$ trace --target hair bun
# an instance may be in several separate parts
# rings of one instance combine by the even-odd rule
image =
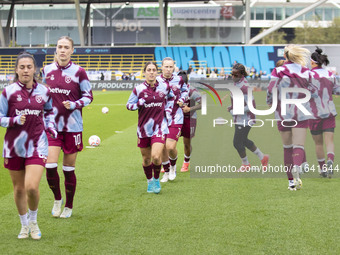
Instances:
[[[324,51],[320,48],[318,46],[317,49],[314,51],[317,52],[319,54],[320,54]]]

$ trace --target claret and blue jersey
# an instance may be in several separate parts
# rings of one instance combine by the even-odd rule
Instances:
[[[189,95],[189,90],[188,86],[183,80],[181,76],[173,75],[169,78],[162,77],[164,76],[162,75],[161,75],[157,77],[157,79],[160,83],[162,81],[168,83],[175,97],[174,100],[174,104],[173,109],[171,114],[172,116],[172,120],[170,124],[171,125],[179,125],[183,124],[184,118],[183,112],[182,110],[177,103],[177,102],[181,101],[183,103],[188,99]]]
[[[137,134],[139,138],[151,137],[155,135],[163,135],[168,133],[168,118],[171,118],[170,115],[172,111],[173,103],[173,95],[169,85],[167,83],[160,81],[162,82],[156,82],[152,88],[147,82],[140,84],[134,88],[129,98],[126,106],[128,110],[132,110],[133,111],[138,109],[138,121]]]
[[[26,89],[25,85],[17,82],[5,87],[0,97],[0,120],[1,126],[7,128],[4,140],[3,157],[7,158],[18,157],[28,158],[34,156],[47,156],[48,152],[48,144],[47,137],[45,130],[47,127],[55,125],[51,98],[50,93],[47,87],[41,84],[35,83],[32,89]],[[26,120],[24,125],[19,125],[15,118],[19,119],[21,115],[26,115]]]
[[[53,106],[56,117],[57,128],[58,132],[82,132],[83,128],[82,112],[82,108],[88,105],[92,102],[93,98],[90,82],[88,78],[85,70],[81,67],[71,62],[70,62],[64,67],[59,66],[57,62],[48,65],[43,68],[43,80],[48,86],[53,99]],[[62,101],[67,101],[74,102],[72,109],[66,109],[63,104]]]

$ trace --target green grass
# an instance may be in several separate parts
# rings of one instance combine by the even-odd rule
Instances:
[[[12,187],[7,171],[1,165],[0,174],[1,185],[0,190],[1,215],[0,220],[0,254],[336,254],[340,253],[338,229],[340,224],[338,194],[340,190],[339,179],[305,178],[303,190],[296,192],[287,192],[287,179],[280,178],[192,178],[189,173],[180,173],[174,182],[163,184],[160,195],[146,194],[146,181],[141,165],[141,156],[136,144],[136,129],[137,113],[125,110],[125,104],[130,92],[95,92],[95,99],[92,105],[84,109],[85,130],[84,135],[84,146],[90,135],[97,134],[103,141],[97,149],[86,148],[79,154],[76,169],[78,183],[72,218],[65,220],[52,218],[50,212],[54,200],[44,177],[40,186],[41,197],[38,218],[43,237],[40,241],[18,240],[16,237],[21,227],[13,199]],[[260,139],[255,139],[262,129],[253,129],[250,136],[265,151],[270,151],[272,164],[281,164],[282,154],[279,136],[275,128]],[[239,160],[235,151],[229,143],[230,149],[227,156],[233,164],[239,164]],[[227,133],[216,145],[227,144],[233,135],[233,129],[228,129]],[[308,160],[315,161],[311,138],[308,133]],[[183,146],[181,141],[178,146],[179,154],[178,166],[182,164],[183,157]],[[101,109],[105,104],[111,110],[107,115],[101,114]],[[335,140],[337,153],[340,144]],[[337,97],[336,106],[340,103]],[[3,137],[4,129],[0,129]],[[257,159],[249,155],[251,160]]]

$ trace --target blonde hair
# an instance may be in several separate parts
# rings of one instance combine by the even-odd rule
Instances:
[[[310,54],[311,54],[309,50],[300,46],[294,45],[289,45],[284,48],[284,53],[287,59],[288,60],[294,63],[300,64],[302,66],[307,66],[308,61],[309,63]]]

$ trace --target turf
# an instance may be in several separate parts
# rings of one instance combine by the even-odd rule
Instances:
[[[74,206],[74,213],[70,219],[55,219],[51,217],[53,198],[45,179],[42,179],[40,187],[41,196],[38,218],[43,237],[40,241],[26,240],[18,240],[16,237],[20,229],[20,225],[13,199],[11,184],[7,171],[1,165],[0,174],[1,184],[0,254],[336,254],[340,253],[338,230],[340,224],[338,194],[340,190],[339,179],[305,178],[302,191],[288,192],[286,178],[202,178],[190,177],[190,173],[179,173],[174,182],[163,184],[160,195],[146,193],[146,181],[141,165],[141,156],[136,144],[136,127],[137,113],[125,110],[125,104],[130,92],[95,92],[95,99],[92,105],[84,109],[84,145],[90,135],[97,134],[103,142],[95,149],[86,148],[79,154],[76,167],[78,183]],[[280,140],[277,132],[272,132],[257,140],[259,144],[270,152],[272,163],[281,164],[281,153]],[[314,161],[314,155],[311,138],[308,134],[308,158]],[[236,165],[239,161],[233,148],[230,148],[230,158]],[[179,167],[183,161],[183,146],[180,141],[178,148],[179,152]],[[109,107],[110,111],[105,115],[100,112],[104,105]],[[229,132],[224,139],[231,139],[233,132]],[[253,139],[260,130],[252,130]],[[339,144],[335,138],[337,152]],[[335,105],[340,104],[338,97]]]

